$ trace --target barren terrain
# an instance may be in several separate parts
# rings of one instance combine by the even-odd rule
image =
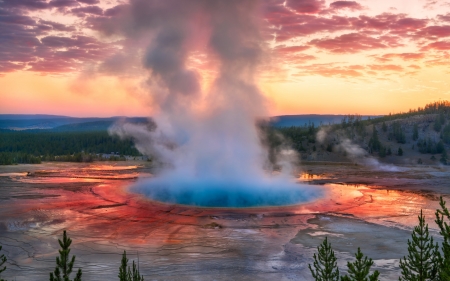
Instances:
[[[139,260],[140,271],[147,280],[312,280],[308,266],[318,245],[328,236],[339,258],[339,265],[344,272],[346,261],[352,259],[357,247],[375,260],[375,267],[381,271],[381,281],[398,279],[398,261],[407,251],[406,241],[410,236],[410,230],[417,222],[417,216],[422,208],[433,233],[437,235],[433,219],[440,194],[449,199],[450,168],[446,166],[403,166],[396,172],[382,172],[356,165],[338,165],[334,163],[304,163],[298,175],[300,181],[306,182],[324,190],[324,196],[315,201],[293,206],[238,209],[204,208],[164,204],[152,201],[128,190],[139,178],[152,176],[152,171],[147,162],[126,162],[119,163],[78,164],[68,163],[46,163],[38,165],[5,166],[0,168],[0,242],[8,261],[4,277],[8,279],[25,280],[44,280],[54,268],[58,247],[57,241],[65,228],[73,240],[72,251],[77,256],[75,267],[82,267],[85,280],[113,280],[117,277],[122,251],[126,250],[130,259]]]

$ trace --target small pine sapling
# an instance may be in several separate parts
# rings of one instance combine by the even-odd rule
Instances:
[[[6,270],[6,266],[3,266],[6,262],[7,260],[7,259],[4,254],[1,254],[0,257],[0,274]],[[0,281],[6,281],[4,278],[3,280],[0,276]],[[2,246],[0,246],[0,251],[2,250]],[[3,267],[2,269],[2,265]]]
[[[412,240],[408,240],[408,256],[407,256],[400,260],[401,275],[399,278],[400,281],[404,281],[415,280],[419,281],[434,280],[437,274],[440,262],[440,257],[438,249],[438,244],[433,242],[433,237],[429,235],[428,224],[425,224],[425,218],[421,209],[420,217],[418,215],[419,223],[414,229],[411,236]]]
[[[127,281],[127,266],[128,260],[126,256],[126,252],[125,250],[122,256],[121,265],[119,269],[119,273],[118,278],[119,276],[119,281]]]
[[[443,239],[441,250],[443,255],[439,257],[439,267],[438,272],[439,280],[450,280],[450,228],[449,224],[450,220],[450,215],[449,211],[446,206],[446,204],[441,195],[440,199],[440,203],[441,209],[438,209],[435,214],[436,218],[435,222],[438,226],[440,230],[439,234],[442,235]]]
[[[318,255],[314,254],[313,259],[314,257],[314,264],[313,262],[314,270],[309,263],[309,268],[312,274],[313,278],[317,281],[339,281],[339,270],[337,266],[337,259],[335,256],[334,252],[331,247],[331,245],[328,241],[327,236],[322,244],[318,248]]]
[[[119,273],[118,278],[119,276],[119,281],[144,281],[144,277],[140,275],[139,270],[136,265],[134,261],[133,260],[132,268],[131,268],[127,265],[128,263],[128,259],[126,256],[126,252],[125,250],[122,256],[121,265],[119,269]]]
[[[76,256],[72,256],[72,258],[69,262],[70,246],[72,241],[67,235],[64,229],[62,241],[58,239],[59,244],[61,248],[59,251],[59,257],[56,258],[56,263],[57,265],[53,273],[50,273],[50,281],[71,281],[69,278],[72,271]],[[73,281],[81,281],[82,271],[83,270],[79,269]]]
[[[348,275],[342,277],[340,281],[378,281],[379,273],[376,269],[373,274],[369,275],[371,267],[374,263],[372,259],[364,256],[359,247],[357,253],[355,254],[356,260],[355,262],[347,262],[348,270]]]

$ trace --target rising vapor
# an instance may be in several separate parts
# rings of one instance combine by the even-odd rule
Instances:
[[[131,137],[135,140],[136,146],[143,154],[155,156],[165,167],[156,178],[138,183],[135,189],[154,199],[172,203],[190,204],[204,206],[229,206],[233,207],[293,204],[305,201],[320,195],[318,189],[297,184],[290,175],[286,159],[292,159],[292,151],[281,151],[279,160],[286,169],[278,175],[272,175],[263,169],[268,166],[268,151],[261,143],[261,135],[256,123],[264,116],[268,116],[265,99],[257,85],[255,76],[257,67],[265,59],[266,47],[262,31],[263,26],[260,2],[252,0],[228,0],[164,1],[132,0],[120,23],[121,35],[146,44],[142,57],[143,66],[149,71],[148,87],[154,102],[159,110],[153,118],[157,126],[153,128],[140,124],[118,124],[110,129],[110,133],[125,137]],[[216,65],[217,73],[208,93],[202,93],[201,76],[194,68],[189,67],[189,61],[195,54],[204,54]],[[118,26],[111,26],[110,30],[117,30]]]

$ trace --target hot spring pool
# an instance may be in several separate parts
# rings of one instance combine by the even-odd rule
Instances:
[[[135,191],[143,194],[153,200],[171,204],[177,204],[204,207],[239,208],[294,205],[310,201],[322,196],[322,187],[310,185],[274,178],[259,180],[254,182],[250,181],[224,181],[207,179],[175,180],[170,180],[163,177],[161,178],[155,178],[142,181],[133,187]]]

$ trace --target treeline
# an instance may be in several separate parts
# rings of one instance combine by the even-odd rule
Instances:
[[[6,165],[24,163],[40,163],[40,161],[58,161],[87,162],[97,160],[96,154],[109,153],[116,153],[115,159],[109,160],[121,160],[120,155],[140,156],[141,155],[134,146],[133,141],[129,139],[122,140],[118,137],[109,135],[106,131],[90,132],[60,132],[22,131],[0,130],[0,164]]]
[[[439,234],[442,236],[443,240],[442,244],[435,243],[433,237],[429,234],[428,225],[425,221],[422,211],[418,217],[420,223],[413,230],[411,238],[407,243],[408,255],[400,259],[399,268],[400,266],[400,281],[446,281],[450,280],[450,214],[441,196],[440,201],[441,208],[435,211],[436,223],[440,230]],[[355,256],[355,261],[347,263],[348,271],[348,275],[341,276],[337,264],[337,259],[327,238],[318,248],[318,253],[313,256],[314,262],[308,266],[314,278],[317,281],[377,281],[380,274],[377,270],[370,274],[370,270],[374,263],[372,259],[364,256],[359,247]]]
[[[303,151],[307,150],[303,146],[303,142],[310,144],[314,144],[316,141],[316,134],[318,130],[313,123],[303,127],[292,127],[282,128],[278,129],[281,134],[286,138],[290,140],[294,149],[298,151]]]
[[[0,152],[0,165],[4,165],[23,164],[40,164],[42,160],[41,157],[32,155],[30,154],[23,153],[17,152],[19,153]]]
[[[419,223],[412,231],[411,238],[407,243],[408,255],[400,259],[400,281],[414,281],[421,280],[446,281],[450,280],[450,213],[446,206],[446,202],[440,196],[440,208],[435,211],[435,221],[439,228],[443,241],[440,245],[434,242],[434,238],[429,234],[428,224],[426,224],[422,211],[418,217]],[[314,264],[308,264],[313,277],[317,281],[378,281],[380,274],[377,270],[370,274],[370,270],[374,263],[372,259],[364,255],[359,247],[355,255],[355,261],[347,263],[348,271],[347,275],[341,277],[337,263],[337,259],[327,237],[324,242],[318,246],[318,253],[313,255]],[[56,259],[56,266],[54,271],[50,273],[50,281],[58,281],[62,280],[71,281],[70,276],[73,270],[75,260],[76,256],[69,257],[71,241],[64,230],[62,240],[58,240],[60,246],[59,255]],[[132,267],[128,266],[128,260],[124,251],[118,273],[119,281],[144,281],[144,277],[140,273],[134,261]],[[3,253],[0,257],[0,274],[6,270],[5,264],[7,260]],[[81,281],[82,273],[82,269],[78,269],[73,281]],[[7,281],[2,279],[0,275],[0,281]],[[0,252],[2,247],[0,244]]]
[[[442,115],[446,117],[450,116],[450,101],[436,101],[438,102],[429,103],[423,107],[419,107],[416,109],[411,109],[407,112],[391,114],[384,116],[362,121],[368,124],[373,124],[400,119],[420,115],[431,114],[435,114]]]

